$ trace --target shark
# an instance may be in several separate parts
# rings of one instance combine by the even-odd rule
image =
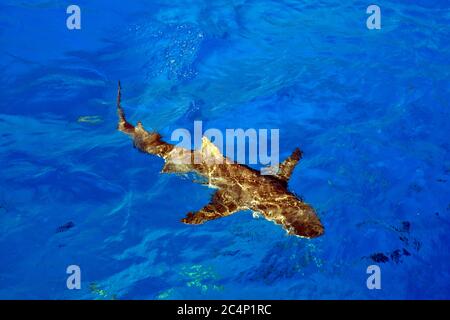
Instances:
[[[193,182],[198,182],[216,190],[212,196],[210,202],[196,212],[190,212],[180,221],[186,224],[193,225],[199,225],[212,220],[229,216],[240,211],[250,210],[255,214],[275,223],[286,230],[288,234],[304,238],[315,238],[324,234],[324,228],[314,208],[288,190],[288,182],[296,166],[302,157],[302,152],[297,147],[290,156],[280,164],[276,173],[272,175],[264,174],[244,164],[237,163],[223,155],[218,148],[206,136],[202,138],[201,149],[191,150],[166,142],[158,132],[147,131],[140,120],[134,125],[127,121],[121,102],[121,86],[119,81],[117,99],[118,130],[132,138],[135,148],[142,152],[163,158],[164,162],[162,173],[193,174],[201,179]]]

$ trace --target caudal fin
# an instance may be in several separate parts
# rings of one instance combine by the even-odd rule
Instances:
[[[138,122],[136,126],[134,126],[127,121],[123,109],[121,105],[121,85],[119,80],[118,86],[117,103],[118,125],[118,130],[122,132],[127,134],[132,137],[135,147],[143,152],[156,155],[163,157],[174,148],[172,145],[162,141],[161,135],[156,132],[148,132],[143,126],[141,122]]]
[[[133,134],[135,129],[134,126],[127,122],[125,115],[125,114],[121,105],[121,85],[119,80],[118,84],[117,103],[118,124],[118,130],[127,134]]]

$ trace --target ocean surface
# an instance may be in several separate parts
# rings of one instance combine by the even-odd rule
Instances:
[[[0,1],[0,299],[450,299],[450,1],[423,0],[376,0],[381,10],[381,30],[369,30],[366,25],[368,1],[309,0],[257,1],[242,0],[142,1],[75,1],[81,10],[81,30],[67,29],[66,1]],[[281,227],[245,211],[198,226],[181,224],[180,219],[207,204],[214,191],[179,175],[161,174],[163,160],[137,151],[128,137],[117,131],[115,103],[118,79],[122,82],[123,106],[132,124],[141,119],[146,127],[160,132],[167,141],[177,127],[192,130],[195,119],[203,121],[203,128],[280,129],[280,161],[299,146],[305,154],[289,182],[289,188],[316,209],[325,227],[324,236],[309,240],[287,235]],[[66,267],[77,264],[81,270],[81,290],[68,290]],[[370,264],[381,267],[381,289],[369,290],[366,284]]]

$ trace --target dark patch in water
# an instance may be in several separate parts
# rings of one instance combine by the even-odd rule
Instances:
[[[409,233],[410,229],[410,222],[408,221],[403,221],[402,224],[402,229],[403,227],[402,231],[407,232]]]
[[[424,189],[421,186],[415,183],[413,185],[412,183],[409,187],[410,190],[418,193],[419,192],[420,192]]]
[[[56,229],[56,233],[66,232],[67,231],[75,226],[75,224],[71,221],[68,222],[62,225],[57,228]]]
[[[397,249],[391,252],[386,254],[382,253],[376,253],[370,256],[370,257],[374,262],[381,263],[385,263],[391,260],[392,261],[396,264],[404,262],[402,260],[403,255],[404,256],[411,256],[410,252],[404,248],[400,249]]]
[[[419,251],[421,247],[421,242],[416,239],[413,239],[413,248],[417,251]]]
[[[401,252],[398,248],[397,250],[393,251],[390,255],[391,260],[397,264],[397,263],[402,262],[401,260],[401,256],[402,256]]]
[[[224,256],[234,256],[240,252],[240,250],[236,250],[234,251],[226,251],[221,254]]]
[[[409,236],[411,228],[411,223],[408,221],[402,221],[400,227],[394,227],[394,231],[395,230],[401,233],[399,237],[399,238],[407,247],[410,246],[417,251],[419,251],[421,247],[421,242],[414,238],[409,239],[411,238]],[[437,212],[434,214],[439,215]]]
[[[394,227],[395,230],[399,232],[402,232],[409,233],[411,228],[411,225],[409,221],[402,221],[400,227]]]
[[[409,243],[409,239],[405,236],[400,236],[399,238],[403,243],[404,241],[405,245],[408,245]]]
[[[370,256],[370,257],[374,262],[383,263],[384,263],[389,261],[389,259],[385,254],[381,253],[377,253]]]

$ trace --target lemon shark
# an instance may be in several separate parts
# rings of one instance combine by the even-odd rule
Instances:
[[[189,212],[181,221],[187,224],[196,225],[212,220],[228,216],[239,211],[250,210],[283,227],[289,234],[307,238],[318,237],[324,233],[324,228],[313,208],[288,190],[288,181],[295,167],[303,155],[297,147],[292,154],[279,165],[278,172],[273,175],[263,175],[258,171],[246,165],[237,163],[224,156],[217,147],[207,137],[203,137],[200,150],[190,150],[165,142],[159,133],[146,130],[140,121],[134,126],[127,121],[121,103],[121,87],[119,81],[117,100],[118,130],[130,136],[133,140],[134,146],[142,152],[161,157],[166,161],[162,173],[193,173],[200,178],[199,182],[213,188],[217,189],[213,195],[210,202],[196,212]]]

